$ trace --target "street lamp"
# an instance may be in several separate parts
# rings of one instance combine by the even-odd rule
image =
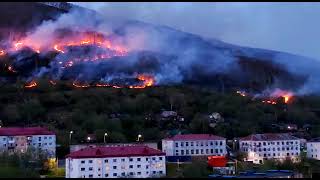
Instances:
[[[92,139],[91,138],[89,135],[87,138],[88,142]]]
[[[142,139],[142,135],[140,134],[138,134],[138,140],[137,140],[139,143],[140,139],[141,137]]]
[[[70,131],[69,136],[69,142],[71,145],[71,139],[73,132],[74,131]]]
[[[106,143],[106,136],[108,136],[108,134],[106,132],[104,135],[104,143]]]

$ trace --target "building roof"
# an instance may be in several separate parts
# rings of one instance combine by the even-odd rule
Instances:
[[[47,128],[39,127],[3,127],[1,128],[0,129],[0,136],[15,136],[32,135],[55,135],[55,133],[51,131],[50,132]]]
[[[165,153],[159,150],[151,148],[147,146],[123,146],[121,147],[90,147],[79,150],[71,153],[66,156],[68,158],[72,158],[76,159],[83,158],[96,158],[115,157],[122,157],[143,156],[163,156],[166,154]]]
[[[293,136],[287,133],[267,133],[263,134],[253,134],[239,139],[242,141],[267,141],[284,140],[298,140],[299,138]]]
[[[180,135],[176,135],[170,138],[166,138],[165,140],[172,140],[176,141],[189,140],[225,140],[226,138],[210,134],[182,134],[184,135],[178,134]]]
[[[314,138],[308,141],[309,142],[319,142],[320,144],[320,137],[316,137],[318,138]]]

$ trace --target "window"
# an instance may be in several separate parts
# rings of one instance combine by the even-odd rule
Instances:
[[[263,142],[263,145],[266,145],[266,142]]]
[[[117,162],[117,159],[113,159],[113,162]]]
[[[160,174],[163,174],[163,171],[159,171]]]
[[[110,175],[106,174],[105,173],[105,177],[108,177]]]
[[[91,174],[90,173],[89,178],[92,178],[94,176]]]
[[[190,143],[186,142],[186,146],[190,145],[188,144]]]
[[[113,169],[117,169],[117,166],[113,166]]]
[[[181,155],[184,155],[184,150],[181,150]]]
[[[146,161],[149,161],[149,158],[146,158]]]
[[[199,154],[199,150],[197,149],[196,148],[196,153],[194,154]]]
[[[81,164],[84,164],[85,163],[84,159],[82,162],[81,160]]]
[[[38,140],[41,141],[41,137],[38,137]]]
[[[218,142],[216,140],[215,143],[216,147],[218,144]],[[241,144],[244,145],[244,144],[245,143]]]
[[[183,141],[182,143],[181,141],[181,147],[185,146],[184,145]]]
[[[224,144],[222,143],[224,142],[220,141],[220,145]]]
[[[125,162],[125,159],[121,159],[122,162]]]
[[[108,159],[105,159],[104,162],[107,163],[108,163]]]
[[[206,154],[209,154],[209,149],[206,149]]]
[[[89,163],[92,163],[93,161],[94,160],[89,160]]]
[[[92,171],[93,169],[93,167],[89,167],[89,171]]]
[[[201,150],[201,154],[205,153],[204,152],[202,148]]]
[[[44,138],[45,139],[47,139],[46,135]]]
[[[146,169],[150,168],[148,167],[150,166],[146,165]]]
[[[277,142],[277,145],[281,144],[279,143],[281,142]]]
[[[133,167],[133,165],[129,165],[129,168],[132,169]]]
[[[193,142],[190,143],[192,147],[194,144]]]
[[[189,150],[186,150],[186,155],[189,155]]]
[[[141,175],[141,172],[137,172],[138,175]]]
[[[178,143],[175,143],[175,147],[178,147]]]
[[[137,168],[141,168],[141,165],[137,165]]]
[[[113,173],[113,176],[117,176],[117,173]]]
[[[125,176],[125,172],[122,172],[121,175],[124,176]]]
[[[152,160],[156,160],[156,158],[154,157],[152,157]]]
[[[192,148],[191,153],[192,154],[194,154],[194,150]]]
[[[160,157],[159,156],[159,160],[162,160],[164,158]]]
[[[129,161],[132,162],[133,160],[133,158],[129,158]]]
[[[218,149],[215,149],[215,153],[218,153]]]
[[[223,153],[223,149],[220,149],[220,153]]]
[[[85,171],[85,168],[81,168],[81,171]]]
[[[141,161],[141,158],[137,158],[137,161]]]
[[[211,149],[211,154],[213,154],[213,149]]]
[[[156,174],[156,171],[153,171],[153,174]]]

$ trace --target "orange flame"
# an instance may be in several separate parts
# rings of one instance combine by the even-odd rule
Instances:
[[[0,50],[0,56],[2,56],[6,53],[5,52],[4,50]]]
[[[54,49],[59,52],[64,53],[64,51],[59,49],[57,44],[56,46],[55,44]]]
[[[31,81],[29,84],[25,85],[25,88],[30,88],[38,86],[36,85],[38,84],[34,81]]]

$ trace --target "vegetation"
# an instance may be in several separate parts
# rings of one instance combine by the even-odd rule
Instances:
[[[165,86],[142,89],[88,88],[76,88],[67,82],[59,82],[54,86],[44,79],[39,79],[37,88],[25,89],[22,84],[4,85],[0,88],[0,116],[3,126],[12,126],[23,125],[36,126],[41,125],[49,127],[57,133],[57,142],[62,145],[57,155],[63,158],[69,144],[69,133],[72,129],[72,143],[78,143],[85,140],[87,134],[95,134],[98,142],[104,142],[104,132],[108,132],[107,142],[124,142],[135,141],[138,134],[142,134],[144,141],[158,141],[165,136],[179,132],[188,133],[211,133],[230,138],[246,136],[252,133],[279,132],[271,127],[271,123],[294,123],[301,127],[305,124],[311,124],[312,128],[309,133],[314,137],[319,136],[320,128],[320,97],[314,96],[295,97],[290,104],[279,103],[275,105],[265,104],[258,100],[253,100],[249,97],[242,97],[232,91],[221,93],[214,90],[202,87],[178,86]],[[160,113],[164,110],[170,110],[171,108],[184,118],[184,121],[170,120],[166,121],[161,120]],[[207,117],[212,112],[219,112],[225,120],[212,128],[209,124]]]
[[[35,156],[32,152],[32,150],[29,151],[23,154],[19,154],[13,153],[15,154],[1,153],[0,156],[0,178],[39,178],[40,176],[40,172],[44,172],[48,170],[44,166],[46,159],[46,157],[40,154],[41,155]]]

